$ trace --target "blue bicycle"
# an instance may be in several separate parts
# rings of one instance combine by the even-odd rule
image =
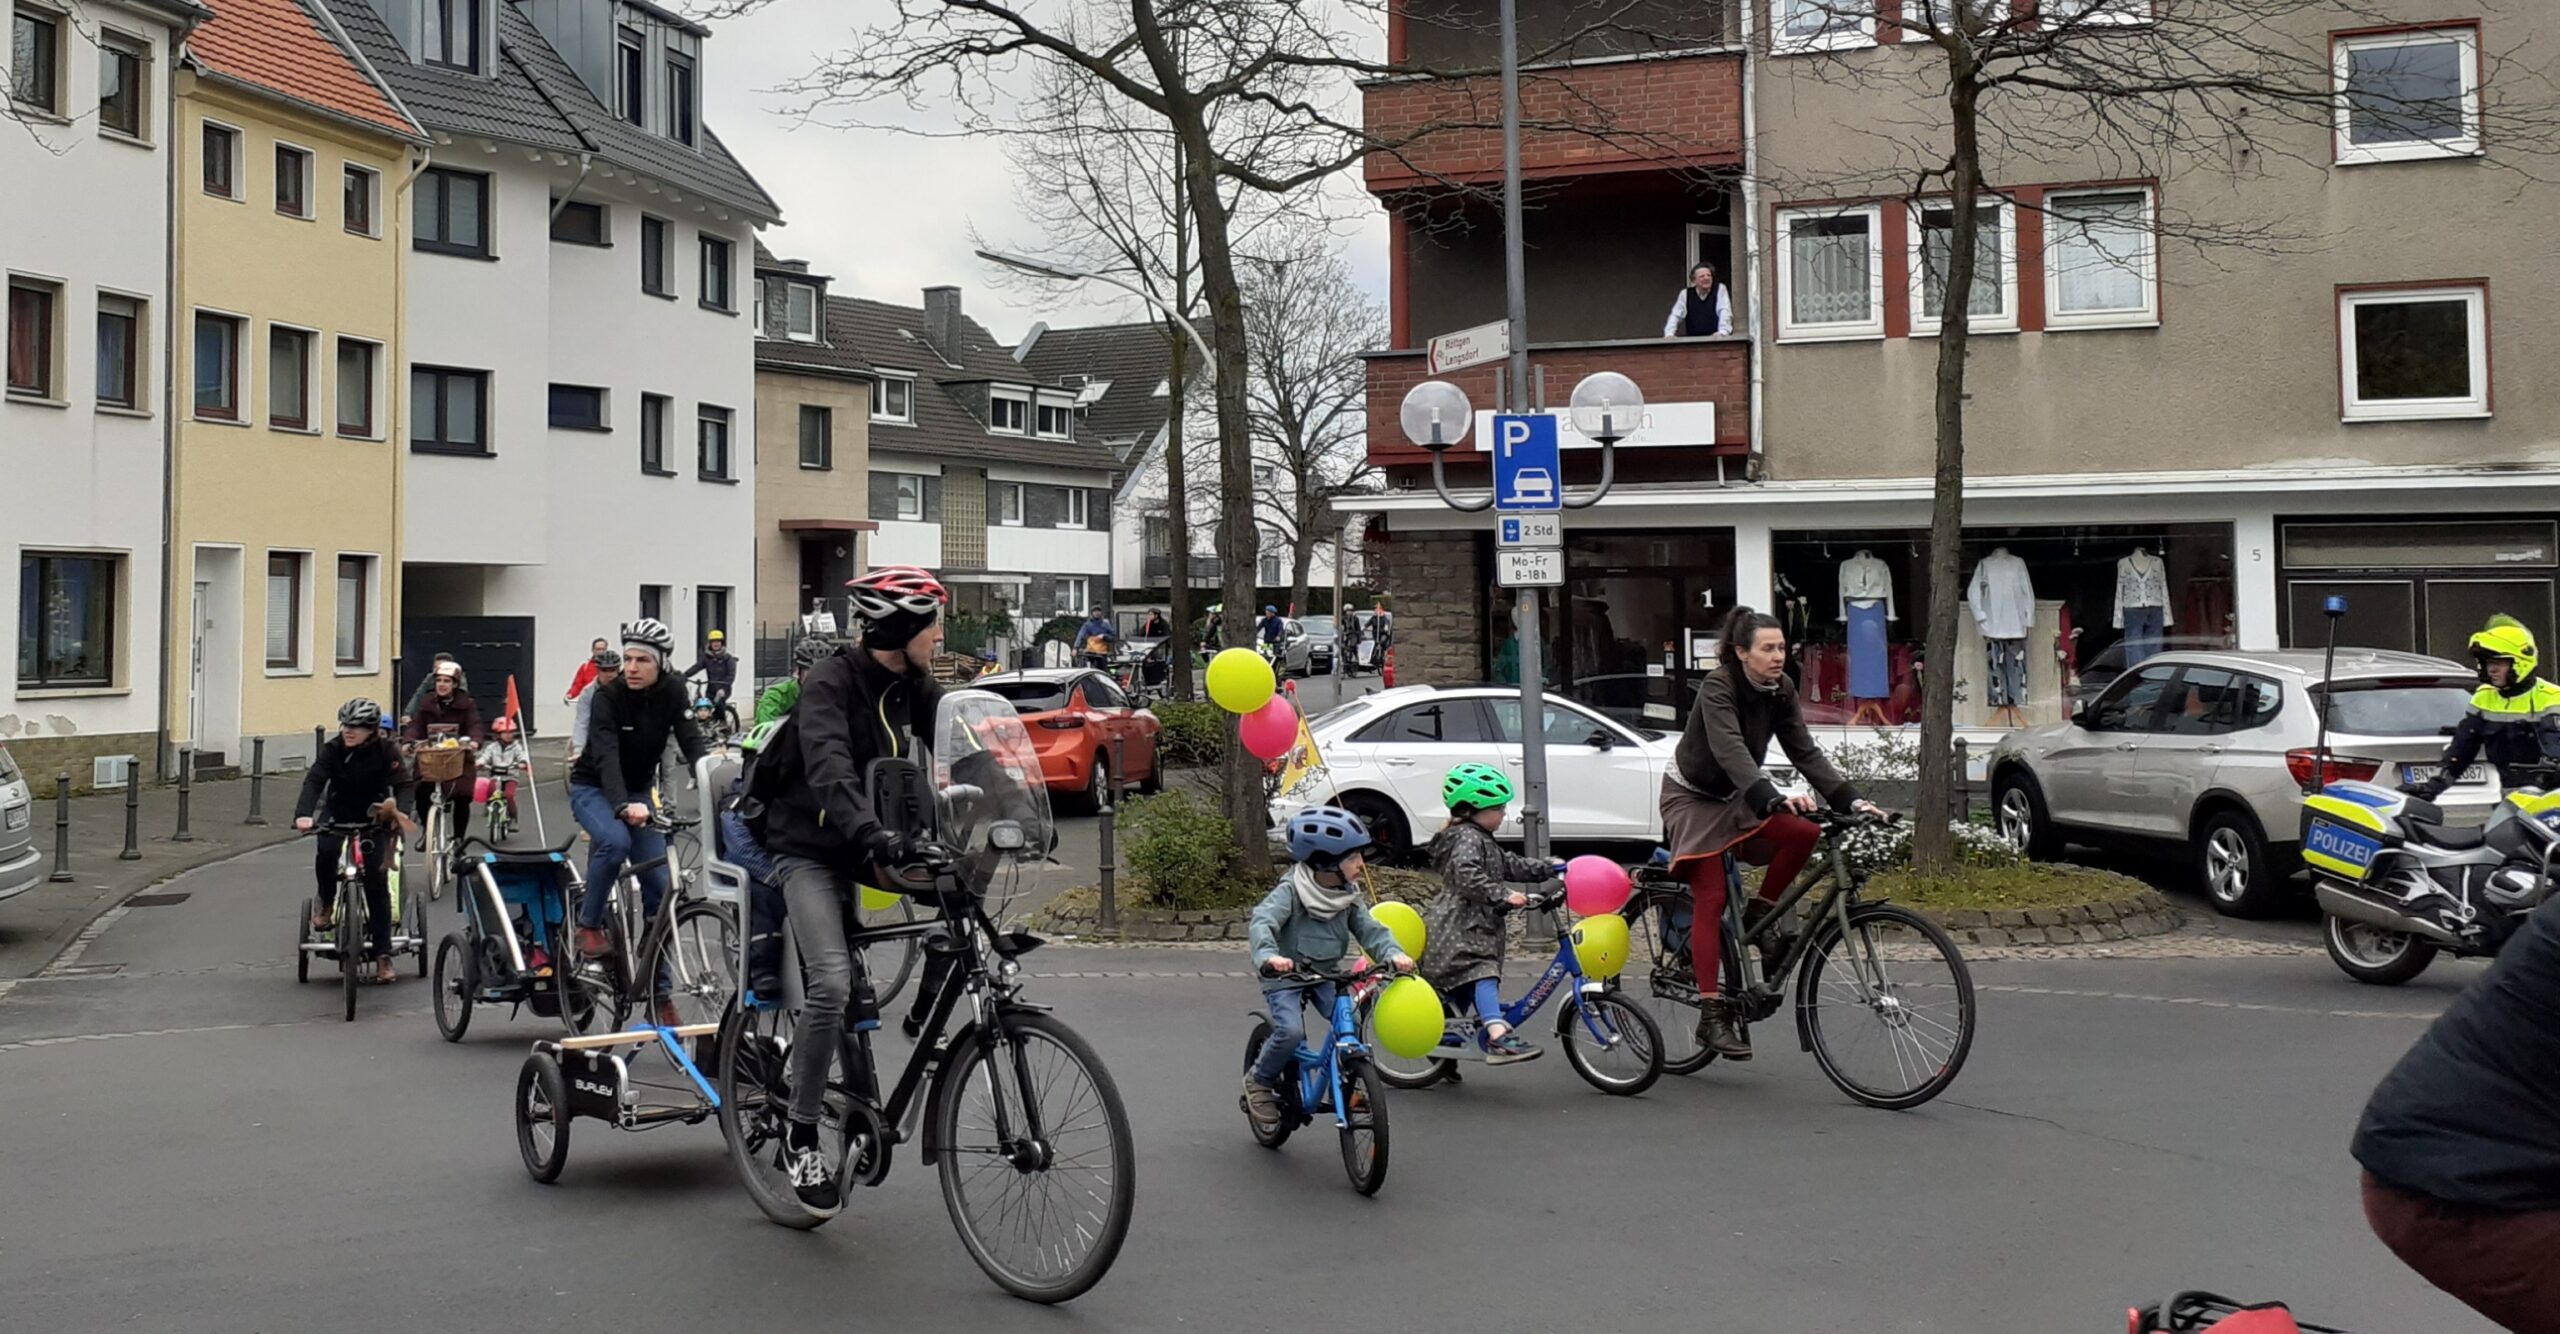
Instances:
[[[1525,994],[1501,1005],[1502,1020],[1517,1032],[1562,989],[1568,997],[1558,1016],[1556,1036],[1575,1072],[1600,1092],[1618,1096],[1635,1096],[1650,1088],[1664,1071],[1664,1041],[1658,1025],[1643,1009],[1606,984],[1584,975],[1570,940],[1559,939],[1555,956]],[[1378,1048],[1374,1062],[1381,1077],[1396,1088],[1419,1089],[1444,1081],[1460,1083],[1459,1061],[1485,1059],[1482,1029],[1471,995],[1442,992],[1449,1023],[1440,1047],[1422,1057],[1408,1059]],[[1365,1025],[1371,1002],[1389,975],[1370,969],[1354,986]],[[1561,894],[1532,897],[1522,911],[1551,910],[1563,901]]]
[[[1279,1149],[1297,1128],[1312,1124],[1318,1113],[1330,1111],[1338,1128],[1344,1165],[1354,1187],[1363,1195],[1374,1195],[1383,1184],[1389,1161],[1388,1121],[1381,1080],[1368,1045],[1362,1039],[1353,988],[1363,973],[1309,968],[1302,961],[1288,977],[1311,983],[1331,982],[1337,987],[1330,1027],[1315,1047],[1302,1045],[1293,1055],[1288,1078],[1277,1091],[1282,1112],[1276,1126],[1267,1128],[1246,1115],[1255,1140],[1266,1148]],[[1243,1069],[1249,1073],[1272,1028],[1269,1018],[1256,1011],[1256,1023],[1245,1050]],[[1264,970],[1261,975],[1268,981],[1285,975]]]

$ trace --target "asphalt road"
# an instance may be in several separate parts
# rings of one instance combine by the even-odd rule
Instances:
[[[2488,1327],[2402,1269],[2363,1229],[2345,1140],[2365,1092],[2473,968],[2445,966],[2397,992],[2356,988],[2319,957],[1982,963],[1980,1036],[1965,1075],[1936,1105],[1901,1115],[1851,1105],[1773,1025],[1753,1066],[1720,1066],[1621,1102],[1581,1086],[1560,1056],[1393,1100],[1393,1173],[1378,1199],[1352,1195],[1329,1137],[1308,1132],[1273,1154],[1246,1138],[1233,1083],[1255,993],[1238,955],[1060,947],[1031,956],[1035,995],[1091,1036],[1125,1089],[1139,1145],[1136,1227],[1115,1271],[1083,1301],[1047,1312],[1002,1297],[955,1241],[930,1172],[911,1160],[826,1229],[801,1235],[765,1223],[732,1178],[713,1125],[628,1134],[580,1121],[560,1185],[534,1185],[519,1166],[508,1110],[515,1070],[546,1022],[483,1010],[462,1046],[436,1037],[422,981],[366,991],[357,1023],[337,1021],[335,988],[291,980],[291,916],[310,881],[301,849],[280,849],[192,873],[165,887],[184,901],[128,910],[55,973],[0,994],[0,1327],[42,1331],[784,1329],[826,1325],[903,1331],[1297,1329],[1349,1319],[1420,1330],[2099,1331],[2120,1328],[2124,1306],[2191,1285],[2294,1300],[2305,1314],[2364,1330],[2463,1333]]]

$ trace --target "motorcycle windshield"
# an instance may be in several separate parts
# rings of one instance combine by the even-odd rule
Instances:
[[[1034,885],[1055,844],[1054,827],[1037,755],[1028,732],[1012,702],[986,690],[957,690],[945,693],[937,712],[932,778],[937,792],[942,839],[961,852],[984,877],[983,892],[991,913],[997,915]]]

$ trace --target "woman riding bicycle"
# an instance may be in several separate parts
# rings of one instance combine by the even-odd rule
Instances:
[[[663,622],[647,617],[622,626],[623,670],[595,682],[588,740],[571,773],[569,797],[573,816],[590,839],[591,853],[577,916],[576,944],[582,959],[597,960],[611,952],[604,925],[610,889],[626,863],[657,863],[639,874],[646,913],[657,914],[669,885],[665,838],[649,824],[654,813],[647,801],[670,737],[676,741],[688,771],[709,749],[692,722],[685,690],[667,666],[675,638]],[[657,996],[658,1022],[671,1026],[676,1022],[668,996]]]
[[[441,787],[451,813],[452,836],[457,846],[468,835],[476,750],[484,735],[477,703],[465,690],[459,666],[449,661],[438,661],[427,692],[415,702],[403,735],[413,748],[441,735],[455,737],[467,748],[460,776],[444,783],[422,782],[417,785],[413,807],[423,818],[431,792]]]
[[[1794,684],[1784,675],[1788,645],[1776,618],[1738,606],[1724,622],[1718,666],[1703,678],[1662,788],[1660,811],[1674,871],[1685,876],[1692,893],[1691,959],[1702,999],[1697,1033],[1700,1043],[1728,1060],[1750,1060],[1750,1044],[1730,1005],[1716,994],[1727,887],[1726,855],[1767,868],[1755,906],[1775,901],[1803,870],[1820,836],[1816,825],[1802,817],[1818,808],[1812,796],[1784,794],[1761,767],[1772,739],[1835,811],[1874,810],[1830,764],[1804,724]]]

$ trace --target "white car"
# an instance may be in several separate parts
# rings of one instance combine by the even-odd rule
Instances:
[[[1407,686],[1369,694],[1313,719],[1309,727],[1327,769],[1300,792],[1285,794],[1270,806],[1275,823],[1310,803],[1329,800],[1360,815],[1391,861],[1446,824],[1440,786],[1448,770],[1467,761],[1498,764],[1520,784],[1523,764],[1520,699],[1516,688]],[[1631,727],[1573,701],[1550,697],[1544,702],[1550,836],[1558,839],[1625,842],[1649,848],[1660,841],[1659,790],[1677,740],[1676,735]],[[1520,838],[1519,805],[1515,803],[1499,833],[1506,839]]]

